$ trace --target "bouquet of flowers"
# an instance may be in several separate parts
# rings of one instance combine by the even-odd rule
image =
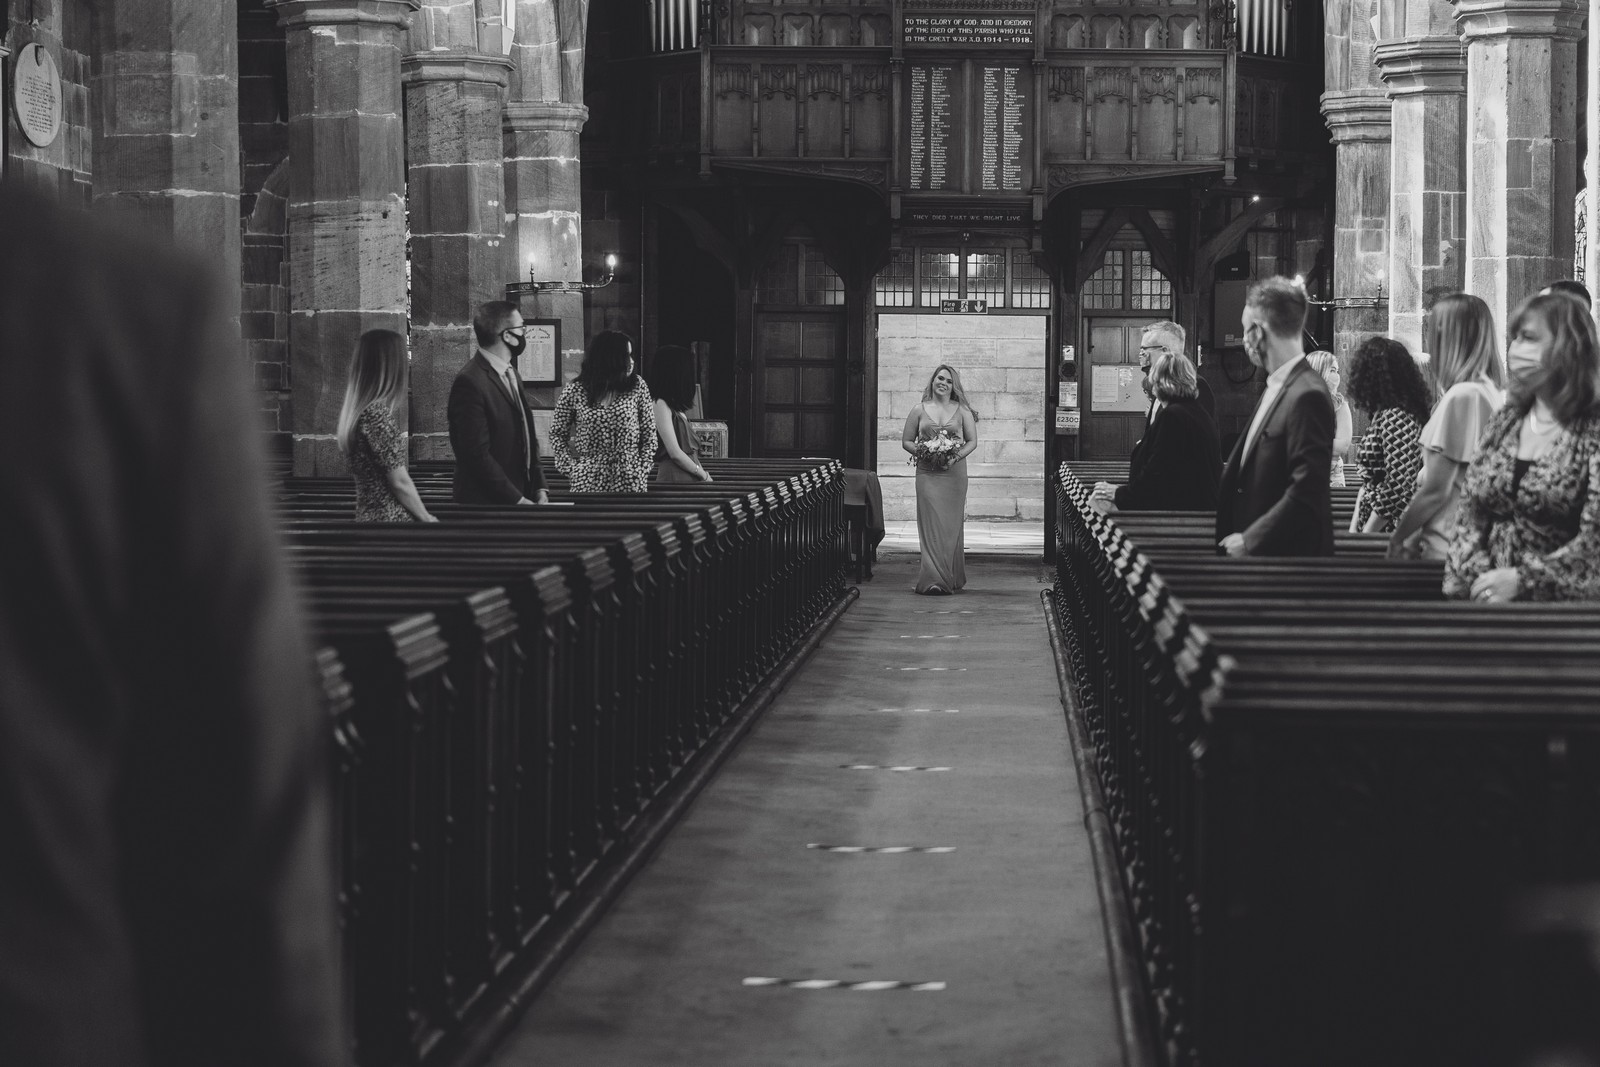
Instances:
[[[941,429],[935,436],[916,442],[909,462],[914,465],[925,463],[934,471],[943,471],[949,469],[963,445],[964,441],[947,429]]]

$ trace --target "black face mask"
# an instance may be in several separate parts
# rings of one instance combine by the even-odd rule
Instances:
[[[527,342],[525,335],[514,334],[509,331],[502,331],[501,338],[509,352],[514,356],[520,355],[525,350]]]

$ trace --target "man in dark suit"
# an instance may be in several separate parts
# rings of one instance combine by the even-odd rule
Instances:
[[[479,306],[473,320],[478,349],[454,380],[448,403],[449,434],[456,461],[452,500],[467,504],[547,504],[548,496],[538,457],[538,445],[533,420],[512,360],[525,349],[527,329],[515,304],[495,300]]]
[[[1231,556],[1293,556],[1332,555],[1333,543],[1329,482],[1335,417],[1331,398],[1320,374],[1305,361],[1302,337],[1307,305],[1304,290],[1286,278],[1274,277],[1251,286],[1241,318],[1247,355],[1269,375],[1251,422],[1225,465],[1219,489],[1216,530],[1220,551]]]
[[[1139,353],[1139,365],[1144,376],[1143,385],[1145,393],[1152,400],[1147,412],[1146,430],[1157,409],[1158,401],[1152,388],[1149,376],[1153,361],[1164,355],[1186,355],[1186,332],[1181,325],[1170,320],[1162,320],[1148,324],[1142,332]],[[1215,423],[1215,404],[1212,390],[1205,378],[1196,373],[1196,393],[1199,404],[1209,418]],[[1198,368],[1197,358],[1193,365]]]
[[[7,433],[0,464],[0,753],[0,1064],[39,1067],[331,1067],[345,1061],[326,763],[329,738],[298,604],[276,540],[254,402],[242,377],[237,335],[211,308],[213,270],[13,191],[0,191],[0,421]]]

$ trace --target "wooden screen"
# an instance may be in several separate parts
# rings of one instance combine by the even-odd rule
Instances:
[[[760,456],[813,456],[844,458],[844,318],[837,312],[798,312],[766,311],[758,313],[754,387],[756,406],[754,422],[754,454]]]

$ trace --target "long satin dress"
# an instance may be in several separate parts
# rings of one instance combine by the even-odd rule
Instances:
[[[921,563],[915,587],[916,592],[925,593],[934,585],[952,593],[964,587],[966,580],[964,561],[964,514],[968,483],[966,461],[964,457],[942,472],[919,462],[916,477],[917,522],[921,551]],[[964,439],[960,408],[949,421],[940,422],[930,417],[925,409],[919,409],[918,440],[928,440],[947,429]]]

